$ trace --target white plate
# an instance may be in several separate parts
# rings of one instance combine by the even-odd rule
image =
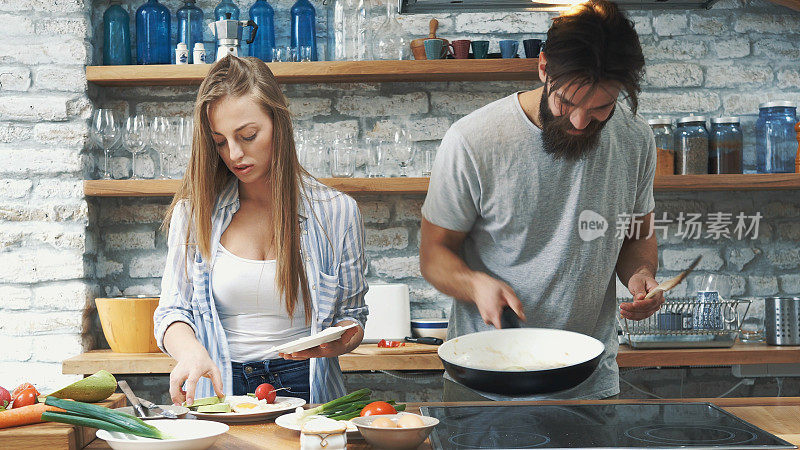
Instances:
[[[191,411],[192,415],[200,419],[231,423],[240,423],[261,421],[295,409],[306,404],[305,400],[301,398],[278,396],[272,406],[276,408],[268,411],[261,411],[241,413],[236,412],[224,413],[203,413]],[[247,396],[229,396],[225,399],[246,399],[255,401],[257,399]]]
[[[280,353],[292,353],[297,352],[318,346],[321,344],[334,341],[340,338],[346,330],[359,325],[351,324],[343,327],[333,326],[325,329],[313,335],[304,337],[279,346],[275,346],[268,350],[269,353],[275,352]]]
[[[276,417],[275,422],[277,425],[287,429],[292,430],[299,432],[301,431],[302,425],[298,421],[298,416],[296,412],[287,414]],[[347,433],[350,434],[354,433],[356,434],[360,434],[357,427],[350,421],[346,421],[347,425]],[[323,417],[321,416],[309,416],[312,417]]]
[[[111,448],[117,450],[171,450],[175,449],[188,450],[203,450],[212,446],[217,440],[219,436],[227,432],[230,428],[226,424],[186,419],[164,419],[147,422],[160,430],[171,435],[173,439],[161,440],[141,437],[122,433],[99,430],[95,433],[97,437],[106,441]]]
[[[183,418],[189,411],[189,409],[183,406],[169,405],[156,405],[165,410],[170,410],[175,413],[178,418]],[[117,408],[114,410],[136,416],[132,406],[123,407]],[[149,420],[162,419],[167,418],[162,415],[153,413],[153,415],[147,417],[141,418],[144,420]],[[143,407],[146,413],[150,412],[147,408]]]

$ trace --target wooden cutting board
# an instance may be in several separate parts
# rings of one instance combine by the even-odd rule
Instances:
[[[59,423],[46,422],[42,423],[0,430],[0,447],[7,448],[44,448],[77,450],[82,449],[95,439],[96,429]],[[127,402],[124,395],[120,393],[115,393],[107,400],[97,403],[97,405],[113,408],[125,406]]]
[[[380,348],[375,344],[363,344],[358,347],[351,353],[363,355],[391,355],[414,354],[436,353],[438,349],[439,345],[433,345],[405,342],[405,346],[390,348]]]

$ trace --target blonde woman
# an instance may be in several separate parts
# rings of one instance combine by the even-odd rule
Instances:
[[[175,403],[213,395],[243,395],[265,382],[312,402],[324,402],[344,394],[344,386],[337,358],[360,344],[367,315],[363,225],[355,200],[316,181],[301,167],[296,156],[291,119],[287,103],[269,68],[257,59],[228,57],[216,63],[200,86],[194,110],[195,124],[192,153],[187,172],[164,221],[168,225],[168,252],[161,290],[161,301],[155,313],[155,333],[159,347],[178,361],[170,376],[170,396]],[[356,323],[337,341],[294,354],[268,354],[269,348],[332,327]]]

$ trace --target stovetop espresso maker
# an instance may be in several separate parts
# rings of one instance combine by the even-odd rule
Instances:
[[[244,27],[252,27],[252,31],[250,37],[246,42],[250,44],[254,41],[259,26],[252,20],[231,20],[231,13],[226,13],[226,19],[216,21],[209,24],[212,33],[218,42],[216,62],[230,54],[238,57]]]

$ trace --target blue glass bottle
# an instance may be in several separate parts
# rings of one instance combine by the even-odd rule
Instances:
[[[256,0],[249,11],[250,19],[254,21],[258,27],[258,31],[254,40],[250,45],[249,50],[249,55],[260,59],[269,63],[272,59],[272,51],[275,45],[274,20],[274,8],[265,0]]]
[[[182,42],[186,44],[189,50],[189,64],[193,63],[193,54],[194,44],[198,42],[202,43],[204,30],[203,15],[203,11],[195,5],[196,0],[185,0],[184,6],[177,11],[176,15],[178,26],[178,42]]]
[[[215,7],[215,20],[231,19],[232,20],[239,20],[240,14],[240,8],[230,0],[223,0]],[[227,17],[227,14],[230,14],[230,17]]]
[[[796,104],[785,101],[774,101],[759,104],[759,116],[756,122],[756,163],[757,173],[789,173],[794,172],[794,163],[797,147],[796,135],[794,131],[794,125],[797,121],[796,110]]]
[[[311,61],[318,61],[316,43],[316,14],[315,9],[309,0],[297,0],[291,9],[291,36],[290,45],[296,49],[300,46],[311,46]]]
[[[169,9],[155,0],[149,0],[136,11],[137,49],[137,64],[171,64],[173,54],[170,35],[171,31],[171,18]]]
[[[130,18],[128,13],[124,8],[120,6],[119,1],[114,0],[104,14],[103,19],[103,65],[131,65],[131,54],[130,29]]]

